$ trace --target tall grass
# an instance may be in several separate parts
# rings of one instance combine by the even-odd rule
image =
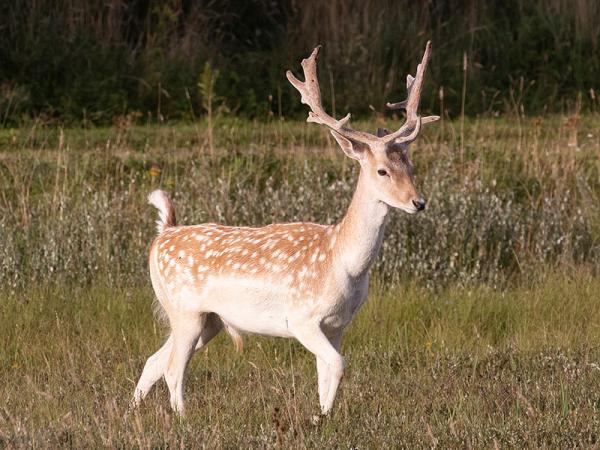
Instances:
[[[419,186],[428,200],[428,210],[415,217],[393,212],[376,268],[370,298],[346,333],[342,350],[348,365],[332,416],[315,426],[308,420],[318,409],[314,358],[294,341],[249,337],[241,358],[223,335],[194,357],[186,375],[187,420],[180,420],[170,412],[165,384],[161,380],[139,409],[128,413],[128,402],[146,358],[163,342],[165,332],[153,318],[146,255],[157,213],[144,200],[150,189],[161,187],[173,193],[181,223],[216,221],[232,224],[256,225],[285,220],[339,221],[354,189],[358,167],[343,156],[325,130],[300,122],[267,123],[220,118],[212,126],[213,153],[206,124],[138,126],[125,119],[113,127],[60,129],[38,121],[30,128],[0,130],[0,380],[0,448],[45,447],[370,448],[594,447],[599,439],[599,353],[600,171],[600,140],[597,116],[528,118],[521,115],[513,120],[492,118],[464,119],[464,141],[458,123],[446,120],[441,127],[430,127],[411,149]],[[395,125],[380,119],[355,124],[363,130]]]
[[[0,284],[15,289],[33,282],[68,280],[83,283],[104,275],[114,280],[146,278],[146,256],[156,212],[145,203],[149,190],[160,187],[172,192],[181,223],[220,222],[235,225],[264,225],[272,222],[301,220],[331,223],[341,219],[354,189],[357,167],[339,153],[325,131],[299,123],[266,124],[221,120],[214,131],[215,152],[206,152],[207,129],[198,127],[120,128],[101,130],[66,130],[44,129],[3,132],[4,148],[0,162],[0,227],[2,238],[0,249]],[[600,180],[598,154],[597,118],[586,117],[579,126],[579,148],[567,146],[572,131],[558,118],[524,120],[519,131],[512,122],[495,119],[466,121],[464,165],[459,150],[460,140],[452,122],[425,134],[412,150],[419,187],[429,201],[426,213],[412,218],[394,211],[374,273],[388,281],[415,279],[433,285],[449,281],[481,281],[502,287],[507,281],[529,276],[542,266],[597,266],[600,261]],[[357,124],[368,129],[376,124]]]

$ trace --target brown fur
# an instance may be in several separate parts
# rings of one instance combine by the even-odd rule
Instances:
[[[159,271],[166,283],[189,283],[193,280],[194,287],[200,288],[209,275],[230,275],[260,277],[291,277],[289,281],[291,288],[296,290],[298,298],[310,296],[320,287],[330,264],[333,244],[337,238],[339,226],[325,226],[309,223],[295,223],[293,224],[274,224],[262,228],[232,227],[210,224],[169,228],[155,239],[153,245],[158,253]]]

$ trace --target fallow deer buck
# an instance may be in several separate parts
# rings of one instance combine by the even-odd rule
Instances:
[[[397,131],[390,133],[380,129],[376,135],[351,129],[348,125],[350,114],[338,121],[323,110],[316,71],[319,46],[301,63],[305,78],[303,83],[288,70],[287,78],[300,93],[302,102],[310,107],[307,121],[327,126],[346,155],[360,162],[360,173],[355,193],[345,217],[336,225],[322,225],[306,222],[275,224],[260,228],[236,227],[212,224],[177,227],[173,205],[165,193],[159,190],[150,193],[149,202],[159,210],[158,235],[152,243],[149,255],[150,277],[159,303],[169,320],[171,333],[165,343],[146,363],[134,393],[134,405],[140,402],[158,379],[164,376],[169,389],[171,406],[179,415],[184,413],[183,392],[184,371],[192,354],[205,345],[223,329],[233,338],[236,347],[241,347],[243,333],[295,338],[316,357],[320,406],[324,415],[331,410],[344,369],[344,361],[340,353],[343,332],[367,297],[370,268],[379,252],[389,208],[399,208],[411,214],[424,210],[425,202],[414,187],[412,166],[407,150],[410,143],[416,139],[423,124],[437,120],[437,116],[420,117],[417,112],[431,45],[429,41],[415,77],[407,76],[408,97],[406,101],[386,105],[392,109],[406,109],[406,121]]]

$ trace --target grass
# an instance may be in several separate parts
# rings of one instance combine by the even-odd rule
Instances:
[[[7,212],[0,218],[0,232],[5,238],[0,250],[0,284],[17,290],[30,282],[69,281],[90,282],[102,274],[114,280],[146,280],[145,264],[147,247],[155,216],[146,203],[146,194],[158,186],[173,192],[179,217],[185,223],[213,221],[231,224],[260,225],[273,222],[302,220],[331,223],[340,219],[353,192],[357,171],[354,163],[341,155],[327,133],[317,127],[295,122],[258,123],[223,120],[214,128],[214,155],[206,146],[207,128],[201,124],[164,127],[119,127],[104,129],[61,129],[41,127],[0,132],[0,208]],[[428,129],[412,149],[418,186],[429,202],[428,212],[414,219],[398,213],[392,214],[376,272],[389,282],[415,278],[432,286],[449,281],[480,281],[500,287],[515,277],[527,276],[538,267],[579,266],[600,267],[600,179],[598,117],[586,115],[573,124],[557,117],[525,119],[476,119],[465,123],[464,163],[458,153],[460,137],[452,121]],[[359,128],[374,129],[386,122],[356,123]]]
[[[229,339],[222,335],[193,358],[187,374],[186,397],[189,417],[181,421],[169,411],[167,389],[161,381],[139,409],[126,416],[128,402],[146,358],[162,343],[165,331],[157,327],[150,308],[152,296],[148,288],[116,287],[100,281],[92,286],[40,286],[6,298],[0,306],[4,328],[0,350],[3,406],[0,410],[0,444],[7,447],[169,447],[174,446],[218,448],[245,447],[345,448],[420,447],[552,447],[591,446],[597,442],[600,423],[600,298],[600,280],[580,271],[569,276],[555,273],[500,293],[482,286],[451,286],[437,292],[412,284],[391,287],[376,285],[370,300],[346,334],[343,350],[349,364],[332,417],[314,427],[309,418],[318,411],[315,364],[311,355],[291,340],[248,337],[244,354],[236,354]]]
[[[343,158],[323,130],[298,122],[255,123],[221,118],[213,130],[215,154],[208,153],[206,124],[63,129],[36,124],[29,128],[0,130],[0,339],[0,447],[197,447],[216,448],[259,447],[330,448],[595,447],[600,427],[600,295],[600,178],[598,117],[590,114],[571,121],[560,117],[467,119],[464,130],[464,164],[459,155],[461,137],[456,124],[448,121],[428,130],[412,149],[419,185],[430,203],[427,212],[415,218],[393,213],[376,267],[370,299],[346,333],[342,351],[349,365],[332,416],[315,426],[310,419],[318,410],[314,359],[294,341],[248,337],[243,355],[236,354],[226,336],[220,336],[193,359],[186,378],[187,419],[181,421],[169,411],[167,389],[161,381],[140,408],[127,416],[127,405],[145,360],[162,344],[166,331],[153,319],[146,256],[156,214],[145,203],[145,195],[158,185],[174,193],[179,217],[185,223],[208,221],[255,225],[288,220],[336,221],[340,218],[353,190],[357,167]],[[378,119],[356,127],[372,129],[385,124]]]

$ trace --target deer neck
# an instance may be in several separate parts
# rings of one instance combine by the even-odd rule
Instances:
[[[335,247],[342,266],[348,275],[354,278],[364,275],[369,269],[377,256],[382,242],[385,225],[389,210],[389,206],[374,197],[367,186],[366,178],[361,172],[353,198],[346,214],[339,224],[338,238]]]

